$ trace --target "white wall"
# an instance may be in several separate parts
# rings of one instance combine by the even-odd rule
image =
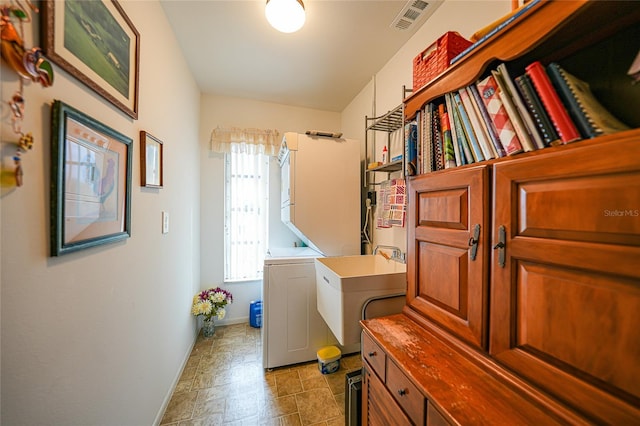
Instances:
[[[345,109],[342,113],[342,130],[346,137],[358,139],[364,141],[365,116],[372,117],[379,116],[396,107],[402,102],[402,85],[412,89],[413,58],[447,31],[457,31],[467,39],[476,31],[503,16],[510,11],[511,3],[505,0],[479,1],[446,0],[416,33],[372,79]],[[391,245],[406,248],[406,228],[393,227],[386,229],[377,229],[373,228],[373,248],[377,245]],[[382,147],[386,140],[385,135],[377,131],[376,145],[372,152],[377,156],[369,161],[380,161]],[[399,153],[401,140],[395,137],[392,141],[392,155]],[[387,173],[375,173],[376,183],[387,179]],[[401,173],[392,173],[390,178],[399,177]]]
[[[199,289],[222,284],[223,219],[223,155],[208,152],[209,134],[215,126],[259,127],[301,132],[312,129],[344,132],[345,136],[364,141],[364,115],[372,115],[373,79],[341,114],[210,95],[200,96],[157,1],[120,1],[141,34],[140,118],[132,121],[56,66],[55,86],[45,89],[29,84],[25,89],[27,115],[23,127],[37,138],[33,150],[23,156],[25,185],[20,188],[2,186],[0,194],[1,363],[1,391],[2,424],[109,425],[146,425],[158,422],[196,335],[196,322],[189,312],[192,297]],[[132,236],[126,241],[56,258],[49,257],[50,103],[58,98],[134,139],[132,211]],[[511,1],[447,1],[376,76],[376,112],[381,113],[401,103],[401,85],[411,86],[412,58],[445,31],[455,29],[467,36],[507,12]],[[152,190],[140,188],[138,132],[143,129],[165,141],[164,189]],[[1,161],[6,166],[15,151],[6,101],[18,86],[16,74],[1,64],[2,131]],[[250,300],[260,297],[260,282],[228,285],[236,300],[229,310],[228,321],[245,320]],[[279,223],[279,178],[272,173],[273,196],[271,203],[272,245],[288,245],[297,239]],[[380,230],[375,236],[376,244],[406,244],[405,229]],[[37,17],[25,38],[27,46],[33,46],[39,38]],[[162,210],[170,212],[170,232],[164,236],[159,230]]]
[[[212,130],[218,126],[247,128],[276,129],[282,134],[288,131],[303,133],[308,130],[340,131],[340,113],[330,112],[282,105],[238,98],[204,95],[201,99],[200,124],[201,214],[201,252],[202,258],[200,274],[204,287],[222,286],[233,294],[234,301],[227,310],[227,315],[221,323],[233,323],[248,321],[250,301],[261,299],[261,281],[223,284],[224,238],[224,155],[210,151],[210,137]],[[269,165],[270,173],[269,247],[290,247],[301,241],[280,221],[280,172],[276,157],[272,158]]]
[[[25,86],[26,116],[23,128],[35,135],[34,149],[23,155],[24,187],[3,186],[0,195],[1,205],[2,425],[147,425],[158,422],[181,368],[189,354],[195,338],[195,319],[189,313],[192,296],[199,287],[199,198],[200,194],[199,159],[199,92],[189,72],[160,5],[157,1],[119,2],[141,35],[139,120],[132,120],[56,66],[55,84],[47,90],[31,83]],[[49,256],[50,112],[53,99],[59,99],[133,139],[132,234],[128,240],[54,258]],[[139,130],[147,131],[164,141],[164,189],[157,190],[140,188]],[[10,130],[10,116],[6,102],[18,87],[17,75],[2,63],[2,143],[1,147],[3,172],[9,172],[16,139]],[[29,47],[39,43],[38,18],[26,27],[25,44]],[[161,234],[162,210],[170,212],[170,233]]]

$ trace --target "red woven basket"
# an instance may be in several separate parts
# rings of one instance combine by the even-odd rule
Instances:
[[[413,86],[414,92],[431,81],[435,77],[447,69],[452,58],[456,56],[472,44],[472,42],[464,38],[458,32],[447,32],[426,49],[414,58],[413,65]]]

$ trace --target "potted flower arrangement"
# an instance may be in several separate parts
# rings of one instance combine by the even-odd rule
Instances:
[[[203,315],[203,333],[204,337],[211,337],[214,333],[214,318],[223,319],[226,313],[225,306],[233,302],[233,297],[231,293],[218,287],[201,291],[194,296],[191,311],[193,315],[198,316]]]

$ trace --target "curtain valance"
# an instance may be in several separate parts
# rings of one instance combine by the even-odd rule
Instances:
[[[280,134],[278,130],[249,128],[244,129],[235,127],[227,128],[216,127],[211,134],[211,150],[215,152],[226,153],[231,152],[231,144],[241,144],[256,145],[258,151],[266,155],[273,156],[277,156],[280,146]]]

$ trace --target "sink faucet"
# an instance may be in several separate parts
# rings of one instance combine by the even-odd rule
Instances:
[[[404,263],[406,262],[406,258],[405,253],[402,252],[400,248],[395,246],[381,245],[377,245],[375,248],[373,253],[374,255],[378,253],[380,249],[386,249],[391,250],[391,255],[390,259]],[[381,252],[380,254],[385,258],[389,259],[388,255]]]

